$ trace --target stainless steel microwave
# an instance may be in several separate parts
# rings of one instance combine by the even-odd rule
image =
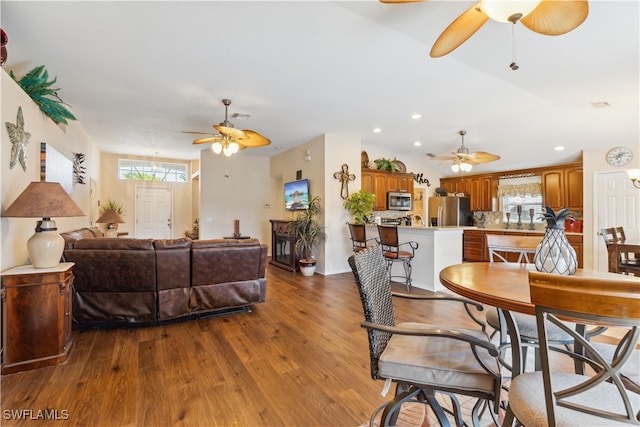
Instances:
[[[408,211],[412,210],[412,194],[407,192],[387,192],[387,210],[391,210]]]

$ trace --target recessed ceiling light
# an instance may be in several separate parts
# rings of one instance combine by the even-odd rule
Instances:
[[[556,151],[562,151],[566,148],[563,146],[562,146],[558,145],[560,146],[555,146],[554,149]]]
[[[412,144],[417,147],[421,146],[421,142],[420,141],[416,141]]]
[[[595,101],[597,102],[592,102],[591,105],[595,108],[605,108],[610,107],[610,103],[606,101]]]
[[[421,114],[417,113],[411,115],[411,119],[416,120],[421,118],[422,117]]]
[[[375,128],[371,131],[374,133],[380,133],[382,131],[381,128]]]

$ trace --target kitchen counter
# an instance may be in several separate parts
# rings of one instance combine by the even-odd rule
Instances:
[[[412,262],[412,280],[413,286],[427,290],[434,291],[445,290],[439,279],[439,274],[442,269],[450,265],[462,263],[463,255],[463,233],[465,229],[474,229],[477,227],[459,227],[453,226],[445,227],[398,226],[399,242],[402,243],[410,241],[418,242],[418,248],[415,252],[415,256]],[[367,228],[367,238],[378,237],[376,224],[369,224]],[[392,273],[394,275],[403,275],[402,266],[398,263],[394,263]]]

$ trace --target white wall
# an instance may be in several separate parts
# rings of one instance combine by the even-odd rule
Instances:
[[[0,155],[1,185],[1,203],[3,212],[22,192],[31,181],[40,181],[40,142],[46,142],[67,158],[74,159],[74,153],[85,153],[86,180],[87,184],[73,184],[71,196],[81,209],[88,214],[90,205],[89,180],[92,176],[99,184],[100,164],[100,152],[79,124],[82,118],[78,117],[79,121],[71,121],[68,126],[59,126],[41,112],[38,107],[31,99],[2,68],[0,72],[1,104],[1,146]],[[37,219],[7,218],[1,218],[0,235],[2,249],[0,253],[0,270],[5,270],[14,266],[29,263],[26,241],[33,233]],[[25,131],[32,134],[27,147],[27,168],[25,172],[18,163],[13,169],[9,168],[12,145],[4,122],[16,123],[17,112],[20,105],[23,112]],[[57,222],[58,231],[62,232],[89,226],[89,216],[70,218],[52,218]],[[64,100],[64,87],[60,93]]]
[[[271,186],[269,182],[269,158],[252,156],[249,149],[240,152],[228,157],[214,154],[210,149],[203,149],[200,156],[200,239],[220,238],[232,236],[234,231],[234,220],[240,220],[240,234],[258,239],[264,243],[270,243],[270,226],[269,219],[272,211],[264,205],[274,203],[269,190]]]

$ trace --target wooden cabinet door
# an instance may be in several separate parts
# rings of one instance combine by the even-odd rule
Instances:
[[[469,179],[470,210],[474,211],[481,210],[482,202],[482,191],[481,182],[479,178],[476,177]]]
[[[413,187],[414,189],[413,180],[413,175],[411,174],[402,174],[404,175],[398,177],[398,190],[404,192],[413,193]]]
[[[374,210],[386,210],[386,203],[387,183],[387,178],[385,174],[381,173],[374,173],[374,194],[376,197],[375,199]]]
[[[484,242],[484,231],[478,230],[464,230],[463,235],[463,260],[473,262],[479,262],[484,260],[484,252],[483,248]]]
[[[455,192],[458,193],[463,193],[467,195],[471,194],[470,193],[470,179],[460,179],[462,180],[456,182],[455,185]]]
[[[368,193],[374,194],[374,174],[371,172],[364,172],[364,170],[361,174],[361,190]]]
[[[389,191],[400,191],[399,184],[399,179],[397,175],[395,174],[390,174],[384,178],[386,178],[386,190]]]
[[[566,207],[573,211],[577,210],[582,211],[583,207],[583,167],[565,168],[564,175],[564,179],[565,207]]]
[[[578,265],[578,269],[583,267],[583,236],[579,235],[567,235],[567,239],[576,252],[576,256]]]
[[[441,181],[441,187],[445,189],[448,193],[454,193],[455,191],[455,182],[450,180],[446,180],[448,181]]]
[[[544,171],[541,175],[542,184],[543,206],[550,206],[555,211],[563,207],[565,203],[564,198],[564,169],[555,169],[553,170]]]
[[[482,195],[479,209],[483,211],[491,211],[493,205],[492,201],[493,195],[492,187],[493,181],[491,177],[481,177],[480,180],[480,186]],[[496,186],[496,193],[497,191],[497,184]]]

